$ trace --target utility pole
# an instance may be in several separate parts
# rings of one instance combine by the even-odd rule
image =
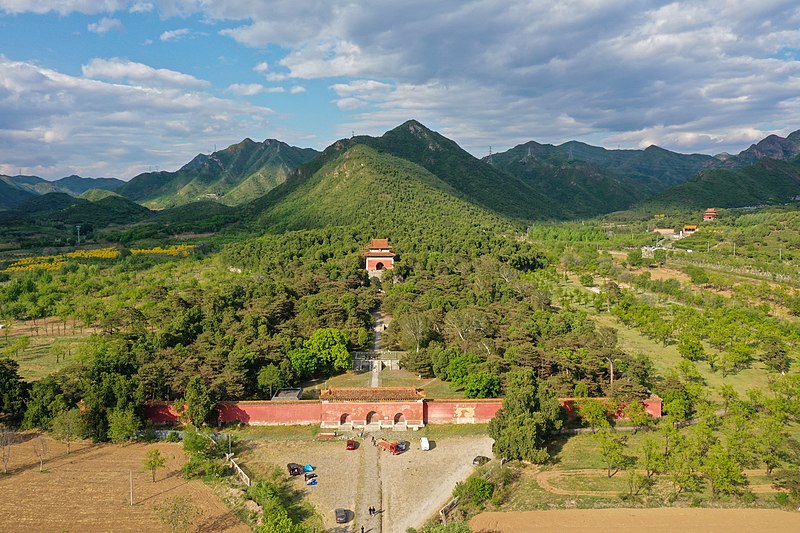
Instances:
[[[134,502],[133,483],[132,471],[129,471],[130,481],[130,506],[133,506]]]
[[[77,244],[80,244],[80,231],[81,227],[80,225],[76,225],[77,233]]]

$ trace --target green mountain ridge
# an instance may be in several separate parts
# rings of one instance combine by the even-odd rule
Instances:
[[[455,228],[467,235],[477,233],[519,233],[523,228],[508,219],[454,195],[458,191],[417,164],[359,143],[354,143],[347,150],[327,152],[324,163],[293,175],[290,180],[246,207],[252,216],[251,225],[264,231],[276,233],[289,231],[318,229],[333,226],[353,226],[374,228],[374,234],[392,238],[401,233],[408,241],[429,232],[439,232],[435,240],[439,242],[446,241],[446,233]]]
[[[700,209],[711,207],[740,207],[788,203],[800,197],[800,158],[789,161],[764,158],[752,165],[737,169],[706,169],[687,182],[664,191],[655,197],[642,203],[644,209],[677,206]]]
[[[559,205],[568,206],[573,214],[580,217],[592,216],[613,211],[625,209],[655,193],[653,185],[640,183],[637,179],[615,173],[596,164],[573,160],[558,147],[551,145],[544,145],[531,141],[515,147],[505,152],[488,156],[482,159],[499,170],[517,177],[543,193]]]
[[[258,144],[249,138],[209,155],[201,154],[175,172],[155,172],[141,174],[133,178],[118,191],[121,195],[154,209],[162,209],[183,205],[200,200],[212,200],[228,205],[242,204],[264,194],[286,180],[288,172],[316,156],[318,152],[312,149],[292,147],[285,143],[271,139]]]

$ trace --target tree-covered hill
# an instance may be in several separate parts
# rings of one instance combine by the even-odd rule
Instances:
[[[641,205],[645,208],[662,207],[705,208],[710,206],[723,207],[737,207],[787,203],[800,195],[800,164],[797,160],[789,162],[765,158],[753,165],[736,170],[722,169],[709,169],[702,172],[687,182],[667,190]]]
[[[379,137],[359,136],[338,141],[326,149],[320,157],[310,163],[303,173],[312,173],[332,159],[356,145],[366,145],[381,153],[385,153],[410,162],[426,170],[448,186],[449,193],[501,215],[521,221],[538,219],[559,218],[566,216],[567,212],[541,193],[519,179],[500,171],[476,158],[461,148],[453,141],[427,128],[415,120],[410,120]]]
[[[212,200],[229,205],[239,204],[261,196],[285,180],[288,171],[310,160],[318,154],[315,150],[298,148],[279,141],[270,139],[260,143],[245,138],[244,141],[208,155],[200,154],[176,172],[153,172],[141,174],[133,178],[118,191],[121,195],[155,209],[163,209],[202,200]]]
[[[594,164],[618,174],[632,178],[656,190],[662,190],[670,186],[686,181],[703,169],[717,161],[711,156],[700,154],[680,154],[655,146],[650,146],[643,150],[609,150],[575,141],[571,141],[557,146],[562,152],[570,155],[572,159]]]
[[[349,149],[331,158],[313,174],[296,176],[261,199],[246,206],[253,219],[251,226],[254,231],[277,233],[287,231],[342,226],[358,228],[360,245],[377,235],[399,243],[404,251],[433,250],[446,254],[469,254],[486,247],[493,240],[512,240],[524,229],[508,219],[457,197],[452,187],[418,165],[361,144],[355,144]]]
[[[484,160],[503,172],[513,175],[550,197],[551,200],[580,217],[590,216],[625,209],[652,194],[656,190],[652,184],[642,182],[637,179],[615,173],[596,164],[570,159],[569,155],[556,146],[544,145],[531,141],[517,146],[505,152],[491,155]]]
[[[11,209],[35,196],[34,194],[20,187],[7,176],[0,176],[0,209]]]

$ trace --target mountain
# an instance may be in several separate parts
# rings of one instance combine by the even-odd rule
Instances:
[[[293,147],[280,141],[270,139],[260,143],[247,139],[210,155],[200,154],[176,172],[158,172],[141,174],[133,178],[117,191],[121,195],[155,209],[162,209],[186,204],[200,200],[212,200],[229,205],[236,205],[253,199],[264,194],[285,180],[288,172],[318,155],[316,150]]]
[[[572,159],[560,147],[544,145],[531,141],[515,147],[505,152],[487,156],[483,160],[499,170],[516,177],[547,196],[554,202],[569,209],[575,216],[590,216],[625,209],[656,192],[653,183],[643,183],[636,178],[618,174],[599,165]]]
[[[655,190],[662,190],[670,186],[686,181],[717,160],[711,156],[700,154],[680,154],[652,145],[643,150],[609,150],[576,141],[570,141],[557,146],[564,153],[569,154],[571,159],[592,163],[621,176],[632,178]]]
[[[786,203],[800,197],[800,158],[796,158],[791,161],[767,158],[762,158],[752,165],[737,169],[708,169],[701,172],[689,181],[669,189],[642,204],[642,207],[680,207],[700,209],[710,207],[738,207]]]
[[[151,212],[146,208],[117,195],[107,197],[96,201],[92,201],[71,196],[65,193],[49,193],[33,197],[11,210],[0,212],[0,224],[9,225],[30,223],[34,222],[38,225],[55,224],[65,225],[78,224],[89,224],[94,226],[101,227],[111,224],[126,224],[146,218]]]
[[[71,175],[51,182],[57,188],[58,192],[65,192],[72,195],[79,196],[88,191],[94,189],[109,191],[116,191],[124,185],[124,181],[114,178],[85,178],[75,175]]]
[[[0,175],[0,209],[10,209],[15,207],[29,199],[33,198],[35,194],[23,189],[7,176]]]
[[[800,155],[800,129],[790,134],[785,138],[775,135],[770,135],[745,150],[734,156],[727,154],[721,154],[717,156],[717,161],[714,166],[718,168],[739,168],[753,164],[761,160],[766,158],[784,161],[788,161],[793,159]]]
[[[289,180],[261,198],[244,207],[251,216],[251,226],[259,231],[278,232],[341,226],[374,228],[373,234],[394,238],[402,234],[405,241],[418,241],[422,243],[435,243],[443,249],[458,248],[457,242],[479,234],[482,241],[486,235],[515,234],[523,229],[509,219],[464,199],[459,191],[416,163],[377,150],[362,143],[351,143],[350,147],[326,150],[325,155],[292,175]]]
[[[0,175],[0,209],[12,209],[36,196],[51,193],[63,193],[75,196],[79,196],[89,190],[98,189],[112,191],[120,187],[124,182],[114,178],[83,178],[75,175],[51,181],[35,176],[27,176],[23,175],[11,176]]]
[[[311,163],[309,169],[313,171],[356,145],[365,145],[380,153],[385,153],[412,163],[438,178],[439,183],[447,186],[448,193],[501,215],[518,220],[557,218],[566,216],[565,211],[544,195],[517,178],[498,170],[468,153],[451,140],[429,129],[415,120],[410,120],[379,137],[359,136],[338,141],[326,149],[320,158]]]

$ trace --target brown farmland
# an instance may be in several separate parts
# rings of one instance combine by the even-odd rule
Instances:
[[[179,469],[186,460],[180,444],[160,443],[156,444],[100,445],[87,442],[72,443],[72,454],[66,456],[66,445],[47,438],[48,450],[43,472],[39,472],[39,462],[34,452],[32,434],[23,434],[22,441],[13,446],[7,475],[0,474],[0,531],[9,532],[124,532],[165,531],[152,506],[167,498],[178,495],[189,496],[200,514],[194,521],[194,531],[245,532],[250,531],[213,493],[211,489],[198,480],[187,481],[179,476]],[[150,473],[141,470],[146,450],[158,448],[167,460],[166,468],[158,470],[154,484]],[[134,479],[134,506],[129,506],[129,479],[131,471]]]
[[[800,531],[800,513],[761,509],[708,509],[686,508],[661,508],[657,509],[585,509],[519,512],[493,512],[480,514],[470,521],[470,526],[474,532],[489,531],[503,533],[526,533],[534,531],[563,531],[571,533],[631,533],[645,531],[649,533],[749,533],[755,531],[762,533]]]

